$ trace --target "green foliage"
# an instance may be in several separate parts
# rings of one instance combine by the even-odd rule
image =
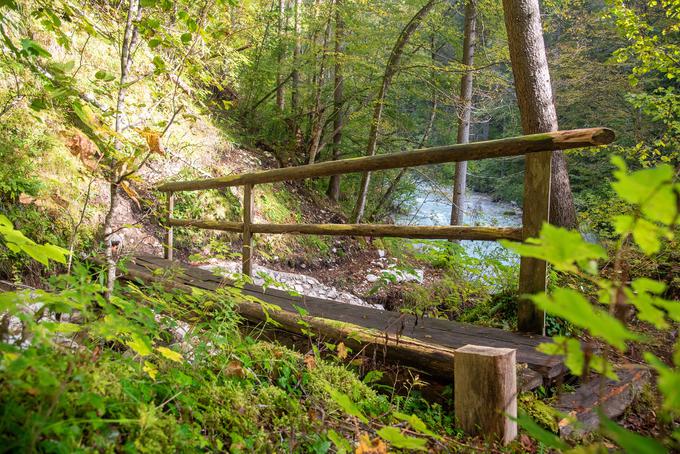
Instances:
[[[0,160],[3,164],[0,168],[0,202],[16,202],[21,194],[36,196],[44,184],[35,176],[35,159],[46,150],[53,149],[52,141],[46,136],[37,131],[33,131],[25,127],[27,121],[30,121],[30,116],[21,114],[7,113],[1,117],[0,128]]]
[[[614,310],[625,294],[625,301],[636,309],[637,318],[661,330],[670,328],[680,321],[680,306],[678,302],[662,298],[667,284],[647,278],[638,278],[628,282],[621,279],[620,270],[623,253],[634,245],[647,255],[656,253],[665,239],[673,237],[677,228],[678,215],[677,210],[680,195],[673,170],[670,166],[662,165],[629,173],[622,159],[614,158],[614,164],[619,168],[615,173],[616,180],[612,185],[618,196],[631,205],[630,214],[619,215],[614,222],[619,240],[614,251],[614,268],[610,274],[601,273],[596,260],[608,258],[601,247],[587,243],[579,234],[545,224],[539,239],[529,239],[526,244],[505,243],[506,246],[524,255],[544,259],[561,272],[577,276],[594,287],[593,298],[596,302],[592,303],[577,289],[560,287],[553,289],[549,295],[539,294],[531,296],[535,304],[547,313],[564,319],[620,351],[625,351],[632,342],[638,343],[640,350],[646,350],[645,338],[613,316]],[[579,340],[556,336],[553,343],[540,346],[544,353],[564,355],[566,365],[574,375],[583,375],[592,370],[615,378],[613,365],[604,357],[584,352]],[[680,355],[674,355],[674,363],[671,368],[648,351],[644,353],[645,361],[659,373],[659,388],[664,398],[663,408],[669,415],[677,415],[680,410]],[[602,431],[629,452],[666,452],[664,445],[627,431],[603,417]],[[531,431],[531,423],[524,421],[524,427]],[[674,348],[680,352],[679,341]],[[671,444],[671,440],[664,440],[665,445]]]
[[[25,253],[35,260],[47,266],[50,260],[65,264],[66,262],[66,256],[70,252],[60,247],[46,243],[42,245],[37,244],[32,240],[23,235],[21,231],[15,230],[11,222],[5,216],[0,214],[0,235],[5,246],[10,250],[15,253],[21,252]]]

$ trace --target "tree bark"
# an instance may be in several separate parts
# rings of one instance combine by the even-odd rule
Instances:
[[[525,68],[517,68],[521,74],[515,73],[515,82],[523,129],[524,134],[553,131],[558,129],[557,117],[554,106],[549,72],[542,33],[538,1],[530,0],[504,0],[504,5],[513,70],[514,72],[520,61]],[[551,160],[551,180],[549,218],[551,223],[562,227],[573,228],[577,227],[577,220],[570,183],[566,158],[562,151],[554,151]],[[518,29],[522,26],[528,27],[530,22],[533,24],[523,38]],[[510,13],[518,21],[514,24],[509,23],[508,10],[514,10]],[[524,45],[524,41],[515,41],[519,39],[526,39],[526,50],[516,49]],[[518,78],[525,79],[526,83],[518,83]],[[533,54],[522,58],[521,54]],[[513,59],[513,46],[515,55]]]
[[[341,9],[342,4],[342,0],[335,0],[335,55],[334,78],[334,123],[332,155],[332,160],[336,160],[340,159],[341,153],[342,131],[344,124],[343,114],[342,110],[344,102],[344,78],[342,70],[342,58],[341,56],[344,52],[344,22]],[[336,202],[340,200],[341,184],[341,175],[334,175],[330,177],[327,194],[330,199]]]
[[[322,52],[316,85],[315,94],[315,103],[311,118],[310,137],[310,141],[308,155],[308,163],[312,164],[315,162],[325,125],[324,116],[326,106],[322,107],[322,94],[324,85],[326,80],[325,73],[327,54],[327,46],[330,39],[331,27],[331,18],[329,17],[325,27],[324,37],[322,43]]]
[[[276,81],[277,85],[276,92],[276,103],[279,111],[283,111],[285,107],[285,99],[283,79],[281,69],[284,53],[284,24],[286,0],[279,0],[278,5],[278,33],[277,68]]]
[[[541,25],[539,4],[538,0],[503,0],[504,13],[517,98],[523,131],[527,134],[554,131],[558,129],[557,117],[553,101],[550,78]],[[549,151],[526,156],[525,171],[523,222],[523,238],[538,236],[543,223],[549,220],[551,194],[551,162],[553,154]],[[547,266],[545,261],[522,257],[520,265],[520,294],[531,294],[546,291]],[[520,299],[518,309],[518,328],[522,331],[543,333],[544,328],[544,313],[526,299]]]
[[[457,143],[469,143],[472,108],[472,98],[474,55],[476,43],[476,0],[469,0],[466,5],[462,64],[465,70],[461,77],[460,94],[460,106],[457,136]],[[451,216],[451,225],[462,225],[464,220],[464,212],[467,170],[467,161],[456,162],[453,190],[453,196]]]
[[[293,53],[292,89],[291,98],[291,106],[292,112],[295,117],[299,108],[299,97],[300,75],[299,69],[301,49],[301,16],[302,0],[294,0],[294,27],[295,41]]]
[[[136,23],[140,18],[140,9],[139,0],[130,0],[121,49],[119,89],[118,91],[114,124],[114,129],[117,134],[123,128],[122,119],[127,91],[127,83],[132,60],[132,53],[138,39],[138,31]],[[105,256],[107,267],[107,283],[105,297],[110,300],[115,286],[117,265],[116,258],[114,254],[113,233],[113,219],[117,209],[119,181],[119,176],[116,171],[116,164],[115,160],[111,164],[111,172],[109,184],[109,205],[103,224],[105,247]],[[116,138],[115,148],[119,150],[123,144]]]
[[[429,0],[407,24],[400,34],[392,50],[386,66],[376,101],[368,141],[366,152],[366,156],[374,156],[376,152],[380,125],[384,108],[384,102],[387,91],[391,84],[393,78],[397,71],[399,63],[405,47],[426,16],[435,5],[436,0]],[[359,223],[363,217],[366,205],[367,195],[370,182],[370,172],[367,172],[362,175],[359,190],[352,217],[354,223]]]

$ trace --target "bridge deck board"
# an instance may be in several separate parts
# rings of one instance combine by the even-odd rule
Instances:
[[[486,327],[446,320],[430,318],[422,318],[366,307],[350,305],[345,303],[306,296],[294,296],[282,290],[247,284],[242,289],[244,294],[251,295],[269,303],[277,305],[286,312],[297,313],[294,305],[304,308],[312,316],[331,320],[335,320],[381,331],[393,335],[402,335],[430,344],[455,349],[470,344],[517,349],[517,363],[526,363],[529,368],[539,373],[549,381],[566,371],[563,362],[560,358],[546,355],[534,350],[539,343],[551,341],[547,337],[509,332],[501,329]],[[174,282],[207,290],[214,290],[234,283],[201,268],[148,255],[137,255],[127,265],[128,269],[159,273],[157,269],[162,268],[164,276]]]

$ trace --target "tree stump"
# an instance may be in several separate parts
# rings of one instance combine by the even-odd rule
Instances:
[[[454,394],[456,419],[459,427],[469,434],[495,438],[506,445],[517,436],[517,424],[507,416],[516,418],[517,408],[516,349],[467,345],[455,351]]]

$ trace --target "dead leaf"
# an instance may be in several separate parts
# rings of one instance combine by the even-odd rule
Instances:
[[[70,151],[72,155],[78,157],[85,166],[87,168],[92,171],[96,169],[98,156],[100,156],[100,151],[97,145],[92,140],[79,130],[75,130],[72,134],[65,137],[65,144]]]
[[[139,199],[139,195],[134,188],[131,187],[127,181],[124,181],[120,183],[121,188],[125,191],[125,192],[136,204],[138,208],[141,208],[141,205],[138,199]]]
[[[348,354],[348,350],[344,343],[340,342],[337,346],[337,354],[338,358],[342,360],[347,358]]]
[[[306,354],[303,360],[308,370],[312,370],[316,368],[316,360],[313,354]]]
[[[144,129],[139,131],[139,133],[146,141],[149,148],[150,152],[161,155],[165,155],[164,149],[161,142],[161,135],[159,132],[148,129]]]
[[[536,452],[535,446],[530,437],[525,434],[520,434],[519,439],[520,444],[522,448],[522,451],[528,453],[532,453]]]
[[[387,454],[387,447],[383,441],[378,437],[371,440],[367,433],[361,433],[359,440],[359,444],[354,454]]]
[[[19,202],[22,204],[27,205],[33,203],[35,200],[35,198],[27,194],[23,193],[22,192],[19,196]]]
[[[246,372],[242,365],[239,361],[235,360],[231,360],[227,365],[224,372],[226,376],[244,378],[246,377]]]

